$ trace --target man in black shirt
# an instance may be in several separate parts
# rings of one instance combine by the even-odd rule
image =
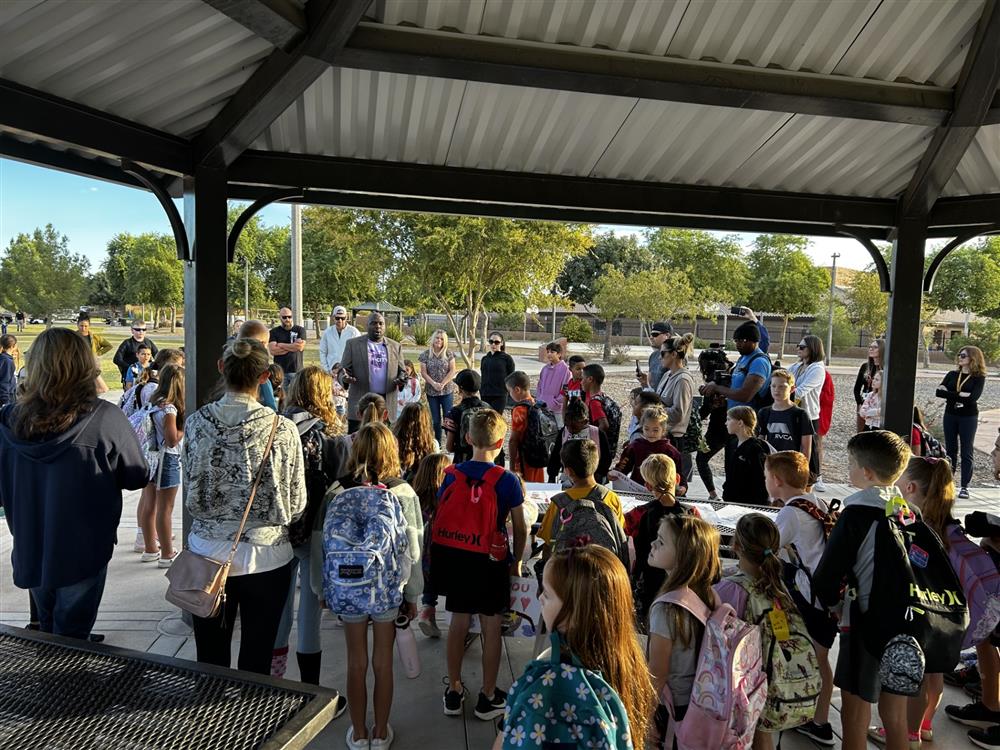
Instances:
[[[155,359],[158,349],[151,339],[146,338],[147,324],[141,320],[136,320],[131,325],[132,337],[124,340],[119,346],[114,356],[113,361],[120,371],[122,386],[124,390],[127,372],[129,367],[138,361],[137,350],[140,344],[145,344],[150,348],[151,354]]]
[[[268,348],[276,363],[283,368],[287,378],[303,368],[303,353],[305,346],[306,331],[302,326],[294,325],[292,311],[284,306],[280,311],[281,324],[270,330]]]

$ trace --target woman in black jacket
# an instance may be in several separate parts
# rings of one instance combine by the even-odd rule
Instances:
[[[872,389],[871,384],[875,374],[882,370],[885,345],[884,339],[876,339],[869,343],[867,361],[860,366],[854,386],[854,396],[858,408],[861,404]],[[865,419],[858,414],[857,419],[857,433],[865,430]]]
[[[948,372],[936,392],[936,396],[947,400],[943,420],[946,449],[954,471],[958,464],[956,460],[961,441],[961,484],[958,498],[965,499],[969,497],[967,488],[972,478],[974,441],[978,423],[978,411],[977,402],[982,393],[985,384],[986,368],[985,357],[978,347],[966,345],[960,349],[957,359],[957,369]]]
[[[505,339],[499,332],[491,332],[488,338],[490,350],[480,361],[481,382],[480,395],[493,409],[502,414],[506,408],[507,394],[505,379],[515,371],[515,364],[511,356],[505,352]]]

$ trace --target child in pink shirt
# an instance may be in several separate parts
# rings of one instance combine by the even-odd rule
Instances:
[[[569,382],[571,375],[569,367],[562,359],[562,350],[559,343],[553,342],[547,345],[545,353],[547,363],[541,370],[538,381],[537,390],[537,400],[545,402],[548,407],[554,414],[560,430],[563,426],[563,387]]]

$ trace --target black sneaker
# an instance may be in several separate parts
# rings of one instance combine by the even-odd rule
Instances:
[[[496,687],[492,699],[488,698],[483,692],[479,693],[477,704],[474,711],[475,716],[482,720],[492,720],[504,714],[506,707],[507,693]]]
[[[796,731],[808,737],[816,743],[827,746],[833,746],[835,742],[833,731],[830,723],[818,724],[812,721],[796,728]]]
[[[987,729],[973,729],[968,732],[968,738],[974,744],[987,749],[994,748],[1000,748],[1000,726],[992,726]]]
[[[443,702],[445,715],[454,716],[463,714],[463,706],[465,698],[464,689],[461,691],[452,690],[450,684],[448,684],[444,693]]]
[[[944,674],[943,679],[945,683],[959,687],[963,687],[968,684],[980,683],[981,679],[977,668],[974,664]]]
[[[955,721],[968,726],[984,729],[1000,723],[1000,711],[989,710],[982,702],[978,701],[963,706],[949,705],[944,708],[947,716]]]

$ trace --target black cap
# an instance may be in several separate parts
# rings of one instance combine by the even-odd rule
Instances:
[[[760,343],[760,332],[757,323],[751,321],[747,321],[736,328],[733,334],[733,340],[743,340]]]
[[[671,323],[666,321],[662,321],[652,324],[651,331],[654,334],[662,333],[671,334],[673,333],[673,328]]]
[[[481,380],[480,374],[471,369],[464,369],[455,376],[454,381],[460,389],[468,393],[475,393],[480,390]]]

